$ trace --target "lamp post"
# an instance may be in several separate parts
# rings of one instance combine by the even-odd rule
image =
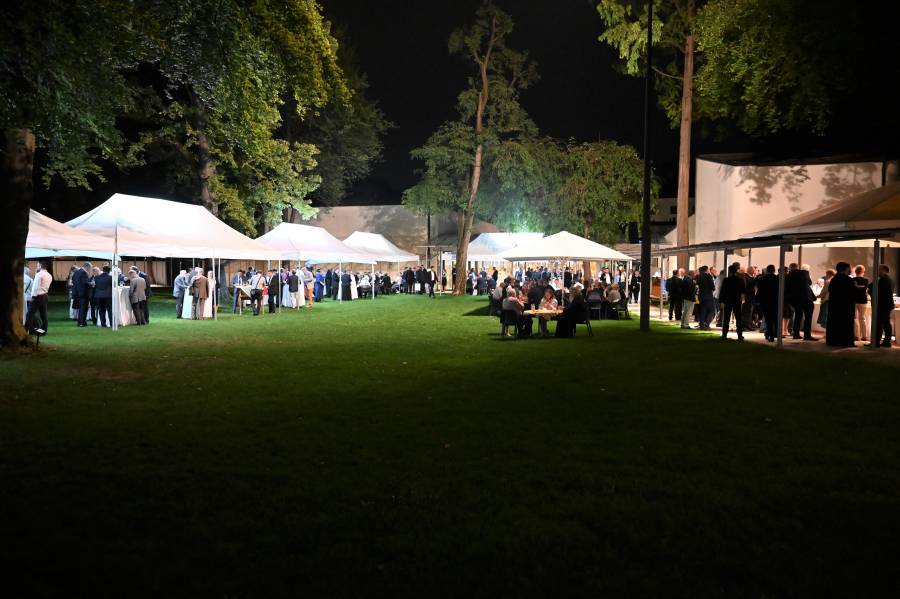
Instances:
[[[647,290],[640,295],[640,331],[649,333],[650,327],[650,291],[652,282],[651,278],[650,215],[650,191],[651,187],[650,154],[649,150],[650,142],[651,98],[653,90],[652,57],[652,40],[653,0],[648,0],[647,45],[644,103],[644,137],[643,158],[644,162],[642,210],[641,270],[642,290]]]

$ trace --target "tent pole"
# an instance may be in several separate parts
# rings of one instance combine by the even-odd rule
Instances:
[[[659,300],[660,320],[663,320],[663,284],[668,267],[668,257],[661,255],[660,258],[660,293]],[[640,293],[644,293],[643,288]],[[651,285],[652,287],[652,280]]]
[[[213,312],[213,319],[217,321],[218,307],[218,297],[217,290],[218,278],[217,259],[213,256],[213,274],[215,278],[213,285],[213,291],[214,300],[212,304]]]
[[[342,258],[339,258],[339,277],[338,286],[339,284],[338,293],[339,303],[342,303],[343,296],[343,292],[342,279],[343,275]]]
[[[776,323],[767,323],[766,327],[773,326],[777,326],[777,348],[783,348],[783,319],[785,291],[785,275],[784,271],[785,255],[786,248],[783,244],[779,248],[778,292],[777,303]]]
[[[371,266],[371,272],[370,291],[371,297],[374,302],[375,298],[375,262],[373,262]]]
[[[111,328],[114,332],[118,330],[118,317],[119,291],[117,267],[118,247],[117,243],[118,233],[118,225],[117,223],[114,232],[114,250],[112,258],[112,264],[113,290],[112,303]]]
[[[875,348],[879,347],[881,339],[879,338],[881,331],[878,320],[878,291],[880,259],[880,240],[876,238],[873,245],[872,288],[872,311],[870,319],[870,339],[869,348]],[[891,339],[886,339],[889,344]],[[890,319],[890,313],[886,316]]]

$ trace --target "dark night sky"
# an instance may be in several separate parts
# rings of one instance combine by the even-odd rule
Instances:
[[[422,144],[441,123],[455,116],[456,96],[465,85],[471,69],[461,57],[449,55],[446,42],[452,30],[471,21],[480,0],[321,0],[326,16],[347,33],[370,84],[369,92],[396,127],[386,135],[384,157],[368,178],[355,186],[344,204],[399,203],[403,191],[416,182],[416,163],[409,158],[409,150]],[[517,26],[509,42],[512,48],[527,50],[537,63],[541,78],[521,99],[543,135],[587,141],[606,138],[633,145],[642,153],[643,79],[623,75],[615,69],[618,59],[608,46],[596,40],[603,27],[593,0],[496,0],[512,16]],[[733,133],[723,141],[715,141],[694,128],[693,155],[716,152],[754,152],[766,158],[803,158],[847,153],[894,157],[900,156],[900,113],[895,102],[900,50],[877,49],[869,55],[881,55],[881,62],[867,63],[869,88],[855,90],[855,97],[836,107],[827,136],[790,132],[760,140]],[[109,182],[96,185],[92,191],[66,189],[60,185],[44,191],[38,184],[35,208],[63,220],[83,213],[116,192],[166,197],[160,173],[147,168],[125,173],[107,171]],[[651,155],[656,175],[662,180],[662,195],[675,195],[678,137],[662,112],[656,108],[651,133]],[[882,30],[853,32],[861,40],[877,40],[896,49],[899,39],[892,30],[897,20],[875,16],[868,27]]]
[[[371,96],[377,99],[388,118],[398,126],[386,136],[384,158],[368,179],[357,186],[346,203],[399,203],[402,191],[416,182],[416,163],[409,159],[409,150],[423,143],[441,122],[454,117],[456,96],[465,84],[468,71],[462,57],[448,55],[447,40],[452,29],[471,21],[480,0],[382,0],[378,2],[351,0],[321,0],[327,17],[345,27],[358,54],[362,68],[369,75]],[[621,74],[616,69],[617,57],[610,47],[596,40],[603,28],[593,0],[520,0],[497,2],[512,15],[517,26],[509,43],[514,49],[527,50],[537,62],[541,80],[522,95],[522,102],[544,135],[587,141],[603,138],[633,145],[642,153],[643,80]],[[694,130],[693,155],[717,152],[756,152],[765,157],[782,158],[845,153],[895,154],[899,129],[896,108],[881,102],[878,109],[854,110],[838,116],[828,135],[820,137],[801,133],[787,133],[760,140],[733,133],[719,142]],[[662,179],[664,195],[675,195],[678,137],[661,110],[655,110],[650,150],[656,174]],[[888,126],[882,108],[892,111]]]

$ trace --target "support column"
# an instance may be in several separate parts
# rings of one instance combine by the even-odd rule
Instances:
[[[878,285],[880,261],[880,240],[876,238],[873,245],[872,284],[872,312],[870,320],[870,342],[869,347],[874,348],[879,347],[879,342],[878,335],[880,334],[878,318]]]
[[[785,265],[785,255],[786,247],[782,244],[779,248],[779,257],[778,278],[779,284],[778,288],[777,309],[776,317],[778,322],[776,323],[777,329],[777,348],[783,348],[783,318],[784,308],[785,286],[785,275],[784,271]]]

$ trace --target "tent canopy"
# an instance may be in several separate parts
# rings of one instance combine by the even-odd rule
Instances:
[[[521,246],[530,244],[539,240],[544,237],[544,233],[528,232],[513,233],[507,232],[489,232],[478,235],[469,245],[467,255],[467,261],[484,262],[502,262],[507,260],[501,256],[502,252]],[[456,258],[455,253],[448,253],[451,260]]]
[[[831,203],[803,213],[775,224],[765,230],[741,236],[739,239],[754,239],[764,237],[818,234],[838,235],[843,234],[853,234],[866,231],[900,230],[900,182],[895,182],[857,195],[842,201]]]
[[[74,228],[111,239],[117,235],[118,254],[137,256],[245,259],[278,259],[278,253],[233,229],[200,206],[159,199],[121,194],[114,194],[107,201],[90,211],[66,223]]]
[[[405,251],[401,249],[382,235],[378,234],[358,231],[354,231],[351,235],[344,240],[343,243],[356,251],[374,256],[378,261],[389,262],[418,262],[420,256]]]
[[[629,261],[628,256],[611,248],[565,231],[561,232],[503,252],[499,255],[504,259],[510,261],[529,261],[562,260],[585,261],[614,260]]]
[[[272,230],[256,240],[277,252],[280,258],[286,260],[300,260],[318,262],[344,262],[370,264],[375,262],[376,258],[369,254],[358,250],[346,245],[323,228],[314,226],[282,222]]]
[[[41,214],[31,209],[30,213],[29,228],[26,243],[26,258],[61,256],[84,256],[104,258],[110,259],[113,251],[113,244],[111,240],[106,238],[73,228]]]

